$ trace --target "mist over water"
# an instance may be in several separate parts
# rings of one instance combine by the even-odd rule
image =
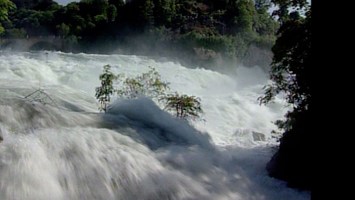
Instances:
[[[265,165],[273,153],[272,147],[275,143],[270,133],[275,127],[272,122],[282,117],[286,110],[282,100],[278,99],[271,106],[260,106],[256,98],[262,94],[262,87],[268,80],[267,74],[257,67],[249,68],[239,67],[234,74],[225,75],[209,70],[188,68],[172,62],[158,62],[145,57],[118,55],[75,54],[56,52],[38,52],[28,53],[0,52],[0,136],[4,139],[0,144],[0,200],[20,199],[35,200],[98,199],[102,200],[119,199],[153,199],[209,199],[213,200],[226,199],[237,200],[310,199],[309,193],[297,191],[286,187],[285,183],[267,176]],[[100,85],[98,77],[102,70],[102,65],[111,64],[113,73],[124,73],[129,76],[137,75],[149,70],[148,66],[154,67],[161,75],[163,80],[170,82],[171,89],[180,93],[201,97],[202,108],[205,112],[202,120],[188,122],[176,119],[162,109],[152,100],[145,98],[130,100],[117,99],[113,102],[111,110],[105,114],[97,112],[97,103],[94,97],[96,87]],[[43,104],[24,97],[40,88],[49,96]]]

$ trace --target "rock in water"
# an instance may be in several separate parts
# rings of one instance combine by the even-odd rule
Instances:
[[[254,142],[255,141],[266,141],[265,135],[262,133],[257,132],[253,131],[252,134]]]

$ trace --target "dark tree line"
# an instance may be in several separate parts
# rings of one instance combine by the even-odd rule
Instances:
[[[287,181],[290,186],[311,190],[312,188],[311,181],[313,162],[314,158],[312,154],[312,140],[313,130],[310,128],[314,119],[312,117],[313,105],[312,98],[313,90],[311,82],[312,77],[311,74],[311,40],[312,36],[311,21],[311,9],[307,5],[305,0],[273,0],[279,5],[279,9],[273,13],[279,17],[281,25],[277,35],[278,37],[275,44],[272,49],[274,54],[270,76],[272,83],[265,88],[265,95],[260,98],[261,103],[268,103],[278,94],[283,93],[288,103],[292,105],[292,110],[287,113],[284,121],[279,121],[277,125],[284,131],[280,143],[279,149],[268,164],[267,169],[271,176]],[[301,9],[291,12],[290,7],[297,7]],[[303,12],[305,16],[301,16]]]
[[[4,30],[1,37],[8,38],[27,38],[43,36],[53,36],[65,39],[69,45],[63,47],[62,51],[93,51],[106,53],[114,51],[119,47],[125,48],[129,53],[152,52],[158,55],[166,54],[167,50],[172,53],[181,54],[180,57],[193,57],[190,55],[196,55],[207,63],[217,59],[224,60],[228,59],[232,61],[236,58],[242,58],[251,44],[270,49],[275,40],[275,33],[279,25],[267,12],[270,6],[269,0],[246,0],[157,0],[131,0],[126,3],[122,0],[82,0],[78,2],[72,2],[65,6],[59,5],[52,0],[12,0],[17,8],[9,11],[8,20],[2,20]]]

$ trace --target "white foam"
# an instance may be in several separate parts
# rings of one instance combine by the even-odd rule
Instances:
[[[0,145],[0,199],[27,199],[31,200],[58,199],[214,199],[241,199],[246,200],[265,199],[309,199],[309,193],[296,191],[286,187],[284,183],[268,177],[265,170],[265,165],[273,153],[268,145],[273,142],[270,138],[270,131],[276,127],[271,123],[281,117],[286,110],[279,98],[273,106],[259,106],[256,98],[262,93],[261,88],[267,81],[267,76],[257,68],[239,68],[234,75],[225,75],[208,70],[187,68],[176,63],[168,62],[160,63],[146,57],[115,55],[73,54],[56,52],[15,53],[0,52],[0,136],[4,137]],[[106,114],[97,112],[97,104],[94,97],[95,89],[99,84],[98,76],[105,64],[111,64],[113,72],[135,75],[148,71],[148,66],[154,66],[166,81],[170,81],[172,90],[201,97],[205,121],[194,121],[190,123],[175,119],[148,99],[127,100],[114,103],[110,112]],[[32,102],[24,97],[39,88],[52,98],[44,105],[37,102]],[[256,141],[252,132],[258,132],[265,136],[265,141]]]

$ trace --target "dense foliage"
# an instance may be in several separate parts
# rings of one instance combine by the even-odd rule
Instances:
[[[8,14],[9,10],[10,10],[15,8],[15,4],[14,4],[9,0],[0,0],[0,35],[4,33],[5,30],[2,24],[2,22],[7,21],[8,21]]]
[[[133,0],[124,2],[123,0],[82,0],[78,2],[72,2],[65,6],[59,5],[52,0],[12,0],[18,8],[9,13],[9,20],[3,24],[5,29],[4,38],[60,37],[64,44],[60,47],[62,51],[88,51],[97,53],[104,52],[123,51],[138,54],[153,54],[161,56],[175,55],[181,58],[187,58],[196,63],[218,65],[218,61],[234,61],[238,58],[243,58],[251,44],[269,48],[273,45],[278,24],[267,12],[270,6],[269,0],[247,0],[220,0],[216,1],[206,0]],[[0,0],[6,2],[9,0]]]
[[[272,49],[274,54],[270,76],[273,83],[265,87],[265,95],[260,98],[261,103],[268,103],[278,94],[283,94],[289,104],[293,106],[291,111],[286,114],[286,119],[276,124],[284,131],[280,143],[279,150],[268,164],[267,168],[271,176],[285,180],[292,186],[307,189],[311,189],[311,168],[312,164],[311,147],[311,138],[312,132],[310,128],[311,118],[312,99],[311,68],[311,12],[310,8],[306,6],[305,1],[299,0],[290,0],[286,1],[274,0],[280,4],[280,9],[275,12],[279,17],[281,24],[276,42]],[[290,12],[288,10],[290,6],[297,6],[302,9]],[[305,16],[301,16],[301,11],[306,11]]]

